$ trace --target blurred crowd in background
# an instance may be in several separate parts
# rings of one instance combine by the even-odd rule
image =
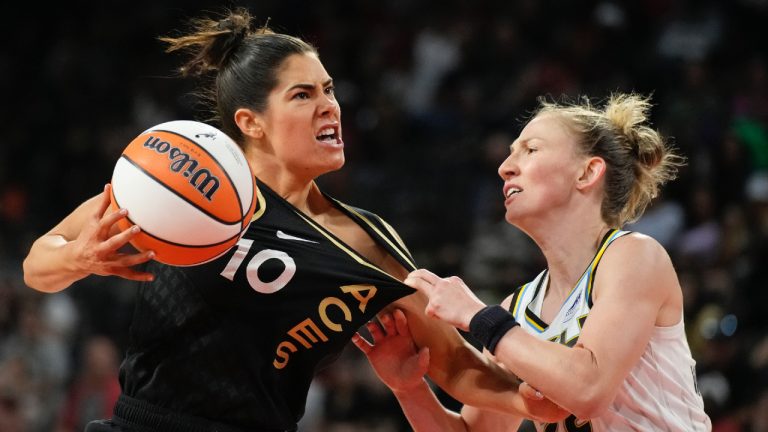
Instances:
[[[652,122],[688,157],[687,165],[632,229],[651,235],[669,249],[684,291],[688,340],[697,363],[698,383],[716,432],[768,431],[768,61],[767,0],[692,1],[678,0],[593,0],[566,2],[552,0],[336,1],[263,0],[246,4],[261,24],[302,37],[318,47],[325,67],[334,78],[342,109],[347,166],[319,180],[329,193],[345,202],[375,211],[397,228],[421,266],[445,276],[459,274],[485,301],[497,301],[546,266],[534,243],[503,220],[502,184],[496,171],[539,96],[591,96],[596,103],[613,91],[633,91],[653,96]],[[190,0],[173,5],[147,0],[127,2],[67,2],[5,18],[0,56],[0,89],[4,103],[0,152],[0,432],[81,431],[87,420],[108,417],[119,390],[117,372],[127,340],[136,286],[118,278],[88,277],[59,294],[43,295],[24,286],[21,263],[31,243],[81,202],[102,190],[123,147],[142,130],[163,121],[183,118],[203,120],[190,94],[195,84],[175,77],[181,58],[164,53],[157,36],[172,34],[188,19],[222,4]],[[409,429],[392,395],[377,380],[364,359],[353,346],[313,384],[302,431],[404,431]],[[441,394],[450,407],[459,404]]]

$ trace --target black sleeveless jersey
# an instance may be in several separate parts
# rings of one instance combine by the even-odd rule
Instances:
[[[219,259],[195,267],[172,267],[153,262],[147,267],[155,276],[155,282],[141,284],[130,333],[129,346],[119,375],[125,395],[177,413],[194,416],[248,430],[291,430],[303,414],[308,389],[315,372],[334,360],[357,330],[383,308],[395,300],[412,293],[411,289],[370,262],[263,184],[258,185],[258,208],[248,229],[235,247]],[[328,197],[338,208],[351,218],[408,270],[415,269],[412,257],[389,225],[376,215],[341,203]]]

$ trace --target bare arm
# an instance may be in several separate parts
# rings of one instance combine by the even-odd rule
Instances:
[[[669,258],[661,246],[650,238],[633,234],[618,240],[604,256],[595,284],[594,306],[575,346],[571,348],[538,339],[519,328],[514,328],[505,334],[496,349],[496,359],[551,400],[581,418],[589,418],[599,415],[613,399],[622,382],[643,353],[662,309],[666,305],[669,315],[682,316],[680,289]],[[460,328],[466,328],[473,315],[483,306],[457,278],[442,279],[437,284],[429,284],[422,279],[409,277],[408,283],[426,291],[432,297],[427,313],[439,316]],[[633,265],[628,268],[624,263],[632,261]]]
[[[651,239],[630,235],[617,241],[604,257],[595,282],[594,304],[576,345],[572,349],[537,340],[519,329],[514,329],[502,338],[502,346],[497,351],[497,358],[519,374],[548,397],[569,409],[579,418],[590,418],[600,415],[614,398],[623,381],[640,358],[648,343],[663,306],[669,304],[676,323],[682,315],[681,292],[671,261],[660,245]],[[624,263],[632,261],[630,268]],[[525,343],[524,351],[518,348]]]
[[[444,408],[427,384],[422,379],[422,384],[405,392],[395,392],[398,401],[415,432],[429,432],[433,431],[456,432],[503,432],[516,431],[522,422],[522,417],[479,409],[475,407],[464,405],[460,414]]]
[[[424,312],[427,304],[426,296],[418,292],[397,302],[395,306],[404,310],[413,339],[418,347],[428,347],[430,351],[430,358],[428,374],[433,381],[450,395],[465,404],[497,412],[548,422],[558,421],[566,417],[568,413],[548,399],[532,400],[525,397],[520,393],[520,380],[516,377],[479,352],[462,338],[453,326],[427,316]]]
[[[381,380],[392,390],[414,431],[436,431],[457,432],[474,431],[491,432],[515,430],[522,420],[516,416],[481,410],[465,405],[460,415],[443,407],[423,377],[429,367],[429,348],[416,349],[404,313],[399,309],[390,314],[382,314],[380,318],[383,328],[374,323],[369,323],[367,327],[373,339],[374,345],[356,335],[353,339],[354,344],[363,351]]]
[[[390,313],[380,314],[381,327],[374,322],[367,323],[367,328],[372,338],[373,345],[358,335],[353,336],[352,341],[366,356],[381,381],[388,386],[396,397],[408,421],[416,432],[429,431],[464,432],[468,430],[458,414],[444,408],[430,388],[424,377],[429,367],[430,356],[429,348],[425,347],[418,351],[412,339],[405,315],[402,310],[398,309]]]
[[[152,280],[152,274],[136,271],[130,267],[150,260],[154,255],[151,251],[135,254],[125,254],[118,252],[138,231],[138,227],[120,233],[114,223],[127,216],[127,212],[108,212],[110,200],[110,187],[106,186],[104,192],[84,202],[52,229],[34,242],[23,264],[25,283],[30,287],[43,292],[55,292],[65,289],[73,283],[91,274],[114,275],[133,280]]]

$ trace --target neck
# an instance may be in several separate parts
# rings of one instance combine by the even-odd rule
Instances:
[[[604,235],[611,228],[598,216],[590,215],[580,217],[571,215],[567,217],[560,215],[556,220],[549,223],[541,221],[534,227],[526,231],[538,245],[546,259],[549,272],[549,292],[555,295],[568,295],[594,256]]]
[[[295,174],[285,167],[275,163],[266,163],[263,159],[256,164],[252,160],[250,164],[253,173],[260,181],[266,184],[276,193],[301,211],[311,216],[321,210],[318,209],[319,202],[324,202],[322,195],[313,178],[308,176],[304,177]]]

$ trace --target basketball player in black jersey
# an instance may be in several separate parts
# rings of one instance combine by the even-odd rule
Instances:
[[[320,191],[314,178],[342,167],[344,160],[340,107],[334,96],[333,81],[321,63],[315,48],[295,37],[274,33],[266,28],[251,31],[248,11],[238,10],[217,21],[207,19],[196,21],[197,28],[191,35],[163,39],[172,51],[190,51],[191,59],[181,70],[186,75],[215,77],[211,91],[222,130],[242,146],[258,182],[258,208],[246,233],[233,249],[220,258],[200,266],[180,268],[152,262],[153,252],[123,255],[120,250],[140,228],[118,232],[115,222],[129,216],[124,212],[109,213],[109,184],[103,193],[88,200],[34,243],[24,263],[25,282],[33,289],[54,293],[89,275],[113,275],[142,282],[127,351],[120,371],[122,394],[111,419],[90,424],[88,431],[296,431],[314,373],[337,356],[359,327],[393,304],[406,311],[416,343],[432,348],[429,376],[448,393],[463,400],[549,421],[566,415],[548,400],[534,401],[521,397],[517,384],[465,342],[453,327],[424,317],[425,298],[401,282],[416,265],[392,227],[372,213],[342,204]],[[145,272],[134,267],[148,262]]]

